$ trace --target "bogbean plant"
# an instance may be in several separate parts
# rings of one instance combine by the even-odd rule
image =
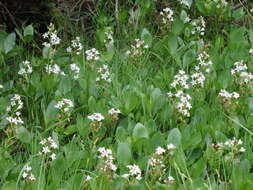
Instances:
[[[41,34],[43,39],[42,50],[38,55],[29,50],[20,51],[20,46],[32,43],[33,29],[31,25],[25,28],[19,35],[21,45],[16,45],[16,33],[7,34],[1,31],[0,40],[1,68],[0,89],[1,130],[0,165],[0,189],[49,190],[61,189],[76,190],[112,190],[147,190],[177,190],[215,189],[224,190],[251,190],[253,177],[252,168],[253,159],[252,146],[253,103],[252,90],[252,52],[253,44],[252,17],[252,8],[247,9],[243,7],[238,10],[232,11],[232,2],[223,0],[205,1],[178,0],[173,3],[165,3],[161,9],[155,9],[157,1],[138,1],[129,16],[129,33],[133,34],[131,24],[140,27],[145,23],[138,23],[137,19],[150,21],[149,15],[155,15],[157,27],[152,28],[150,23],[145,24],[151,28],[139,28],[135,36],[131,38],[126,33],[126,40],[117,39],[112,26],[106,26],[98,32],[97,44],[87,45],[85,36],[77,36],[64,43],[55,25],[50,23],[47,33]],[[119,23],[125,22],[123,11]],[[127,28],[119,26],[123,33]],[[217,21],[225,26],[217,26]],[[119,44],[122,40],[128,43]]]

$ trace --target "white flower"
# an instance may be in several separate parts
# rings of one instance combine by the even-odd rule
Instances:
[[[104,64],[103,63],[102,67],[100,67],[97,69],[99,74],[99,75],[96,79],[97,83],[99,81],[105,81],[110,83],[111,81],[109,70],[108,66]]]
[[[36,179],[34,175],[32,174],[30,174],[29,178],[31,181],[35,181]]]
[[[99,58],[100,53],[94,48],[90,49],[85,51],[86,57],[87,60],[90,61],[94,61],[99,60],[100,56]]]
[[[42,44],[46,47],[52,47],[52,46],[60,44],[61,39],[57,36],[57,32],[54,28],[54,26],[51,22],[50,25],[48,27],[48,32],[44,33],[43,36],[44,39],[48,39],[49,42],[45,42]]]
[[[83,46],[80,41],[80,37],[76,37],[75,39],[71,41],[71,47],[69,47],[65,50],[69,53],[75,52],[76,55],[80,55],[82,53],[83,47]]]
[[[180,4],[187,6],[189,9],[190,7],[190,5],[188,0],[179,0]]]
[[[28,172],[32,170],[32,168],[28,165],[23,169],[27,172]]]
[[[198,72],[200,73],[195,73],[191,75],[192,80],[191,83],[193,86],[199,85],[203,88],[204,87],[205,77],[203,74],[204,73]]]
[[[135,57],[139,57],[143,55],[146,49],[147,49],[150,47],[146,44],[145,44],[144,40],[141,40],[137,38],[136,40],[135,38],[135,43],[131,45],[131,49],[126,52],[126,55],[129,55],[134,58]]]
[[[53,74],[57,74],[64,75],[66,74],[62,71],[61,71],[60,67],[56,64],[52,65],[46,65],[45,69],[47,73],[51,74],[52,73]]]
[[[188,89],[189,89],[188,81],[189,77],[189,76],[185,74],[186,73],[182,70],[179,70],[178,74],[174,76],[174,79],[172,83],[171,82],[171,87],[176,88],[177,88],[177,86],[181,88]]]
[[[168,176],[167,180],[169,184],[170,184],[174,183],[175,179],[171,176]]]
[[[194,34],[198,34],[202,36],[204,36],[205,32],[205,29],[206,25],[204,20],[202,16],[200,17],[199,18],[192,21],[191,24],[193,27],[191,33]]]
[[[114,156],[113,158],[111,149],[107,149],[104,147],[100,147],[98,150],[99,154],[98,158],[100,158],[103,163],[101,168],[99,168],[103,171],[109,171],[107,170],[116,171],[117,169],[117,168],[115,164],[113,164]]]
[[[23,171],[22,177],[25,178],[28,176],[28,173],[24,172]]]
[[[41,146],[42,145],[46,144],[47,140],[45,139],[44,139],[40,141]]]
[[[219,92],[219,94],[220,96],[226,98],[226,99],[230,99],[233,98],[237,99],[241,96],[236,92],[234,92],[230,93],[223,89]]]
[[[178,90],[174,95],[177,99],[176,104],[176,108],[178,112],[187,117],[190,117],[190,113],[189,111],[191,110],[192,106],[190,102],[191,98],[192,97],[188,94],[185,94],[182,90]]]
[[[92,121],[102,122],[100,121],[104,120],[104,116],[100,113],[95,113],[93,114],[88,116],[88,119]]]
[[[66,50],[69,54],[70,53],[72,52],[72,48],[71,47],[67,47]]]
[[[246,151],[244,147],[241,147],[239,151],[240,152],[245,152]]]
[[[53,141],[53,143],[52,141],[50,147],[54,148],[52,149],[57,149],[58,147],[57,143]]]
[[[141,174],[142,174],[140,169],[139,166],[138,166],[134,164],[135,165],[129,165],[125,166],[129,169],[129,173],[128,176],[132,176],[136,178],[137,180],[141,180],[142,179]],[[125,176],[127,176],[126,173]]]
[[[57,102],[57,103],[54,107],[58,109],[59,109],[64,112],[67,112],[71,109],[69,108],[73,108],[74,106],[73,102],[69,99],[63,98],[62,100]]]
[[[20,69],[18,73],[20,75],[24,75],[31,74],[33,71],[32,66],[31,68],[30,62],[26,60],[27,61],[23,61],[21,64],[21,65]]]
[[[106,37],[104,41],[104,42],[107,48],[108,47],[110,46],[113,45],[114,41],[113,37],[113,33],[111,29],[109,31],[105,32],[105,37]]]
[[[51,151],[48,146],[47,146],[43,147],[43,148],[42,152],[46,154],[50,152],[51,152]]]
[[[168,143],[167,148],[170,152],[170,150],[175,150],[176,149],[175,145],[171,144],[169,144]]]
[[[28,179],[32,181],[35,181],[36,180],[35,176],[31,173],[32,168],[28,165],[26,167],[25,165],[24,171],[22,175],[22,176],[24,179]]]
[[[50,158],[53,160],[57,159],[56,158],[56,154],[54,153],[50,155]]]
[[[76,64],[70,64],[70,70],[74,72],[74,78],[75,80],[79,78],[80,67]]]
[[[121,113],[119,109],[113,108],[111,108],[108,112],[109,115],[120,114]]]
[[[157,147],[155,153],[155,154],[160,155],[164,154],[165,153],[165,149],[161,147]]]
[[[173,16],[174,12],[171,10],[173,9],[171,9],[167,7],[168,8],[164,8],[163,11],[160,12],[160,14],[162,17],[162,19],[164,24],[168,24],[168,23],[173,21],[174,20]]]
[[[85,179],[85,181],[89,181],[93,178],[91,176],[87,175]]]

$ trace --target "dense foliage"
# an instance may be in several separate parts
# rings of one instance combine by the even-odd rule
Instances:
[[[234,1],[216,0],[185,0],[171,1],[139,0],[129,1],[124,4],[114,4],[109,0],[104,8],[100,1],[93,16],[90,10],[89,20],[90,28],[85,28],[79,15],[76,22],[67,17],[56,16],[45,33],[41,34],[35,28],[36,23],[17,29],[11,33],[0,31],[0,143],[0,190],[143,190],[253,190],[253,154],[252,150],[253,122],[253,41],[252,4],[236,5]]]

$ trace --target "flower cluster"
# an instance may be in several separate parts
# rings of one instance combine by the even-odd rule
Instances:
[[[97,70],[99,75],[96,79],[97,82],[104,81],[110,83],[111,81],[109,70],[108,66],[104,64],[103,64],[101,68],[100,66]]]
[[[190,117],[190,112],[189,112],[192,107],[191,102],[190,104],[191,96],[183,91],[189,89],[189,81],[188,83],[189,76],[183,70],[179,70],[178,74],[175,75],[173,80],[170,86],[176,90],[176,92],[175,93],[169,92],[167,94],[169,98],[174,98],[176,103],[176,105],[175,106],[178,112],[179,113],[183,115],[183,116]]]
[[[172,176],[168,176],[168,177],[165,181],[164,179],[164,184],[165,182],[168,186],[173,184],[175,181],[175,180]]]
[[[20,75],[25,75],[26,77],[27,74],[31,74],[33,71],[32,66],[31,68],[30,62],[26,60],[27,61],[23,61],[21,65],[20,69],[18,73]]]
[[[210,72],[210,67],[213,64],[211,60],[210,62],[209,55],[204,51],[199,54],[197,59],[198,61],[198,65],[194,67],[194,72],[191,76],[191,82],[192,86],[200,86],[202,88],[204,87],[204,83],[206,79],[205,74]]]
[[[58,75],[59,74],[65,76],[64,70],[63,72],[57,64],[52,64],[54,65],[46,65],[45,69],[47,73],[52,74],[57,74]]]
[[[61,39],[57,36],[57,31],[55,29],[54,25],[51,23],[48,27],[48,32],[44,33],[43,36],[44,39],[48,39],[48,42],[44,42],[43,45],[46,47],[52,47],[56,45],[60,44]]]
[[[167,24],[173,21],[174,20],[173,15],[174,14],[173,10],[167,7],[168,8],[164,8],[160,13],[161,17],[162,15],[162,20],[164,24]]]
[[[198,35],[198,34],[202,36],[204,36],[205,32],[205,29],[206,25],[204,20],[202,16],[200,17],[199,18],[192,21],[191,23],[192,27],[191,34],[194,35]]]
[[[219,95],[225,99],[231,99],[232,98],[237,99],[241,96],[236,92],[234,92],[230,93],[223,89],[219,92]]]
[[[42,146],[42,151],[38,153],[41,155],[51,155],[48,157],[52,160],[55,160],[56,159],[56,155],[54,151],[57,149],[58,149],[58,145],[52,137],[47,137],[49,138],[46,138],[40,141],[40,143],[43,147]]]
[[[111,149],[108,149],[104,147],[100,147],[98,150],[99,154],[98,158],[99,158],[101,162],[99,166],[100,166],[99,168],[104,172],[115,172],[117,169],[116,165],[113,163],[114,157],[113,158]]]
[[[24,171],[22,175],[22,177],[26,180],[28,180],[35,181],[36,179],[32,172],[31,173],[32,169],[31,166],[27,165],[26,167],[25,165]]]
[[[237,107],[238,102],[235,100],[238,99],[240,97],[239,93],[235,92],[230,93],[223,89],[219,92],[219,96],[221,97],[222,101],[223,108],[226,110],[235,111]]]
[[[197,86],[198,85],[202,87],[203,89],[205,80],[206,79],[203,73],[201,72],[196,72],[198,73],[193,73],[191,76],[192,81],[191,82],[192,86]]]
[[[57,103],[54,107],[62,111],[62,112],[66,112],[70,111],[70,109],[74,107],[74,105],[72,101],[72,100],[64,98],[62,100],[57,102]]]
[[[79,77],[80,67],[76,64],[70,64],[70,69],[73,73],[74,71],[74,78],[76,81]]]
[[[92,121],[91,125],[94,126],[100,126],[103,120],[104,120],[104,116],[100,113],[93,113],[93,114],[88,116],[87,118]]]
[[[67,52],[70,53],[75,53],[76,55],[80,55],[82,53],[83,47],[83,46],[80,41],[80,37],[76,37],[75,39],[71,41],[71,46],[66,49]]]
[[[6,119],[10,124],[19,125],[17,124],[22,124],[24,123],[20,116],[21,116],[20,110],[23,108],[23,103],[21,99],[21,96],[17,94],[15,94],[10,100],[10,106],[8,106],[6,110],[8,115],[6,118]]]
[[[146,46],[144,40],[136,39],[135,38],[135,43],[131,45],[131,49],[126,52],[126,55],[129,55],[134,58],[137,57],[139,57],[144,54],[146,48],[147,50],[149,47],[147,44]]]
[[[152,156],[149,160],[150,170],[150,174],[152,177],[153,178],[158,180],[163,183],[172,184],[168,182],[168,179],[164,179],[164,177],[168,172],[166,169],[166,165],[169,163],[165,162],[169,160],[172,155],[173,157],[176,148],[175,145],[171,144],[168,144],[166,148],[168,149],[166,149],[161,147],[157,147],[155,151],[152,155]]]
[[[227,0],[214,0],[215,5],[216,3],[216,8],[218,8],[218,9],[226,7],[228,4],[226,1]]]
[[[186,71],[180,70],[179,69],[178,75],[177,73],[174,77],[174,79],[170,86],[176,89],[178,88],[189,89],[189,86],[187,80],[188,82],[189,76],[184,72]]]
[[[134,164],[135,165],[129,165],[125,166],[129,169],[129,173],[123,174],[122,177],[125,178],[133,177],[137,180],[141,180],[142,178],[141,176],[142,174],[140,169],[139,166],[138,166]]]
[[[110,108],[112,109],[108,110],[108,113],[111,117],[113,121],[117,121],[118,119],[118,115],[122,112],[120,110],[115,108]]]
[[[248,68],[246,64],[245,65],[243,61],[239,61],[241,62],[235,62],[234,65],[235,68],[231,70],[231,74],[235,77],[236,81],[237,82],[241,85],[246,84],[253,84],[253,75],[249,72],[247,70]]]
[[[242,146],[243,142],[242,140],[238,139],[237,140],[234,136],[233,139],[230,139],[224,142],[224,143],[222,142],[214,143],[213,142],[212,147],[221,152],[227,151],[230,152],[237,153],[241,153],[246,151],[244,147]]]
[[[178,0],[180,4],[181,4],[189,8],[190,8],[191,5],[190,4],[188,0]]]
[[[2,87],[4,86],[0,84],[0,89],[4,88]]]
[[[105,38],[104,42],[106,47],[112,46],[114,43],[113,35],[113,31],[111,29],[105,32]]]
[[[197,64],[199,65],[195,66],[195,70],[197,71],[206,72],[204,73],[209,73],[210,71],[210,66],[213,65],[212,61],[210,61],[210,57],[208,53],[205,51],[204,51],[199,54],[197,59],[199,63]]]
[[[175,97],[176,101],[176,105],[175,106],[178,112],[179,113],[183,115],[183,116],[190,117],[190,111],[192,107],[191,102],[190,104],[191,96],[188,94],[187,94],[181,90],[178,90],[177,92],[173,94],[174,93],[168,92],[167,94],[169,98],[174,97]]]
[[[87,60],[90,61],[95,61],[99,60],[100,57],[98,56],[100,55],[99,51],[94,48],[93,48],[89,50],[87,50],[85,51],[86,57]]]
[[[163,163],[164,154],[166,151],[165,149],[161,147],[157,147],[155,151],[155,152],[151,158],[150,157],[149,163],[151,167],[159,167],[163,168],[166,166]]]
[[[167,150],[161,147],[157,147],[155,151],[149,161],[149,163],[152,167],[156,167],[158,166],[162,168],[166,167],[165,166],[163,163],[164,158],[165,154],[166,153],[171,156],[174,155],[174,152],[176,148],[175,145],[171,144],[168,144],[166,148],[167,148]]]

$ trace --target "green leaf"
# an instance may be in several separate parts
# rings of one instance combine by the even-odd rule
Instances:
[[[34,34],[34,30],[32,25],[27,25],[29,26],[25,27],[24,32],[24,42],[30,42],[32,39]]]
[[[192,62],[194,62],[195,61],[196,53],[194,49],[190,49],[184,54],[183,59],[183,66],[186,67],[190,66]]]
[[[251,166],[250,167],[250,162],[248,160],[244,160],[239,164],[241,165],[235,165],[233,169],[232,176],[232,185],[233,189],[238,190],[244,190],[248,188],[246,188],[247,182],[247,180]]]
[[[14,181],[8,181],[2,186],[1,190],[16,190],[16,182]]]
[[[118,162],[123,164],[125,165],[129,164],[132,156],[131,149],[128,143],[124,142],[120,142],[122,143],[119,143],[117,151],[117,158]]]
[[[135,126],[134,130],[133,128],[133,136],[134,140],[136,140],[144,138],[148,139],[149,137],[148,131],[145,126],[140,123],[137,123]]]
[[[116,134],[116,139],[119,141],[123,141],[125,138],[127,134],[126,135],[126,130],[122,127],[117,127]]]
[[[12,50],[14,48],[16,39],[16,34],[14,33],[12,33],[8,35],[4,42],[4,46],[5,52],[6,54]]]
[[[168,144],[172,144],[176,146],[177,148],[180,144],[181,146],[181,133],[178,128],[175,128],[171,130],[168,136]]]
[[[27,35],[32,36],[34,35],[34,30],[32,25],[27,25],[29,26],[25,27],[24,32],[24,36],[29,36]]]
[[[142,30],[141,37],[141,39],[144,40],[147,45],[150,46],[152,45],[152,36],[150,32],[145,28]]]
[[[22,142],[27,143],[31,143],[32,137],[31,133],[24,127],[19,127],[18,129],[17,127],[16,134],[18,139]]]
[[[58,112],[58,110],[54,107],[56,103],[56,100],[55,102],[54,100],[50,102],[48,106],[44,115],[45,122],[46,126],[53,120],[55,119]]]
[[[173,23],[172,28],[172,32],[176,35],[181,35],[179,34],[183,31],[184,27],[184,22],[178,18],[179,19],[175,19],[175,21]]]
[[[62,78],[60,83],[59,86],[58,90],[63,94],[61,95],[66,95],[67,93],[71,91],[71,86],[72,88],[71,81],[69,78],[65,77],[63,78]]]
[[[197,178],[201,176],[203,173],[206,166],[206,163],[202,157],[201,159],[200,159],[192,166],[190,170],[191,174],[192,177],[193,175],[193,178]]]
[[[90,121],[86,119],[86,120],[84,119],[82,115],[78,114],[77,117],[76,126],[80,135],[82,136],[86,136],[88,134],[89,130],[88,126]]]
[[[168,35],[168,40],[167,38],[168,42],[168,46],[170,54],[173,55],[175,54],[178,46],[177,39],[175,35],[176,34],[170,33]]]
[[[136,92],[127,90],[126,92],[125,90],[125,97],[124,95],[125,103],[125,110],[126,114],[128,114],[132,112],[136,107],[139,103],[139,98]]]

